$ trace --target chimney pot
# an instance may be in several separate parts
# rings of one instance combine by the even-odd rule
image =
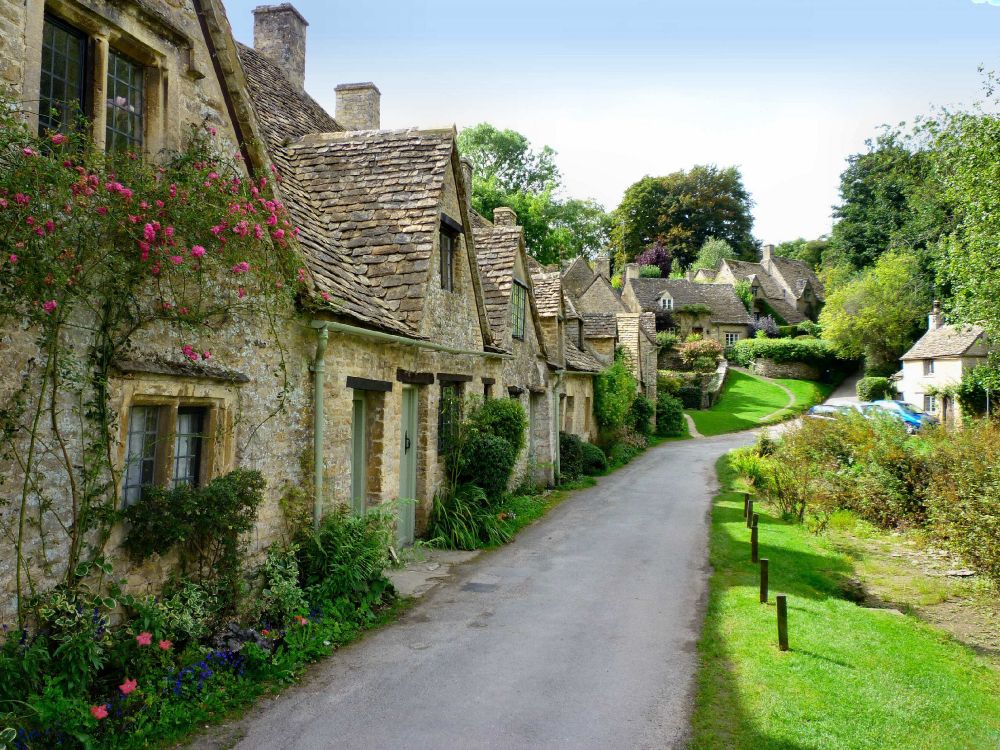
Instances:
[[[934,330],[940,328],[944,323],[943,317],[940,310],[940,304],[939,300],[934,300],[932,311],[928,318],[928,330]]]
[[[630,279],[638,279],[640,276],[640,266],[636,263],[628,263],[625,267],[625,272],[623,281],[626,285]]]
[[[610,256],[606,254],[603,254],[596,257],[595,262],[595,272],[607,279],[610,280],[611,276],[611,261]]]
[[[380,130],[380,91],[374,83],[370,82],[337,85],[336,90],[336,111],[335,118],[339,125],[350,131],[369,130]]]
[[[308,23],[298,10],[290,3],[283,3],[276,5],[264,5],[254,8],[254,48],[281,68],[289,81],[301,91],[304,87],[306,31]]]
[[[517,226],[517,213],[508,207],[495,207],[493,214],[493,223],[497,226]]]
[[[762,262],[769,262],[771,261],[775,245],[771,244],[765,244],[762,248]]]

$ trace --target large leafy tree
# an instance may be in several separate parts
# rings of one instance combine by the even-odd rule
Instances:
[[[814,240],[808,240],[800,238],[778,244],[775,249],[775,254],[781,257],[786,257],[804,262],[814,269],[819,269],[824,260],[831,261],[831,243],[828,237],[824,236]]]
[[[753,258],[759,246],[751,234],[753,222],[751,211],[754,202],[744,187],[739,169],[698,165],[687,171],[680,171],[661,177],[645,177],[629,187],[613,216],[615,225],[612,231],[612,242],[620,262],[628,262],[657,239],[669,250],[680,267],[686,269],[692,265],[705,242],[712,237],[728,242],[740,257]]]
[[[730,244],[724,240],[714,238],[710,238],[702,246],[693,265],[694,269],[713,269],[717,268],[723,259],[737,259],[737,254]]]
[[[840,355],[846,358],[864,358],[867,370],[875,372],[895,370],[896,361],[912,344],[919,333],[921,324],[931,303],[932,291],[921,269],[921,260],[916,255],[900,251],[889,251],[878,258],[874,265],[860,272],[852,279],[840,285],[828,295],[819,319],[823,329],[823,337],[832,342]]]
[[[486,122],[462,131],[458,138],[459,150],[473,162],[473,208],[486,218],[492,218],[494,209],[501,206],[513,209],[524,229],[526,246],[530,254],[545,265],[581,255],[591,257],[607,244],[610,221],[602,206],[594,201],[561,197],[561,175],[555,163],[556,152],[547,146],[538,151],[533,150],[526,137],[512,130],[500,130]]]

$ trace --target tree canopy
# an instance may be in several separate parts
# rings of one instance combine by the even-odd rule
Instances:
[[[831,243],[828,237],[824,236],[814,240],[808,240],[800,238],[778,244],[775,248],[775,255],[801,261],[807,264],[815,270],[819,269],[825,257],[829,260],[830,256]]]
[[[737,253],[727,241],[712,237],[708,239],[702,246],[694,263],[692,268],[699,269],[716,269],[723,259],[737,259]]]
[[[458,137],[459,150],[473,162],[473,208],[488,219],[492,218],[494,209],[501,206],[509,207],[517,213],[519,222],[524,228],[525,242],[529,253],[545,265],[581,255],[591,257],[606,245],[610,228],[610,220],[602,206],[590,199],[560,198],[562,185],[560,173],[555,163],[556,152],[546,145],[539,151],[534,150],[525,136],[512,130],[499,130],[486,122],[461,131]]]
[[[698,165],[687,171],[678,171],[662,177],[645,177],[628,188],[619,207],[613,213],[612,243],[619,263],[629,262],[647,247],[657,241],[661,242],[681,268],[687,269],[694,263],[699,251],[708,239],[713,237],[728,243],[740,257],[751,258],[756,256],[758,244],[751,234],[753,201],[742,183],[742,176],[737,168]]]

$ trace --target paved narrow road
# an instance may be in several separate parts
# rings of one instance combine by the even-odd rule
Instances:
[[[754,439],[747,434],[663,444],[588,490],[580,491],[506,547],[460,567],[456,575],[426,596],[398,622],[341,651],[314,669],[306,682],[258,708],[245,720],[240,748],[439,749],[506,748],[675,748],[685,743],[696,661],[695,649],[707,587],[708,504],[715,488],[714,463],[723,452]]]

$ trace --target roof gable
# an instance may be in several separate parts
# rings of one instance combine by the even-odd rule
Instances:
[[[686,279],[634,278],[629,280],[630,287],[643,312],[656,312],[660,310],[660,300],[668,295],[674,302],[674,311],[688,305],[703,304],[711,309],[710,318],[712,323],[727,325],[744,325],[752,323],[752,318],[741,301],[736,295],[733,286],[726,284],[705,284],[693,282]]]
[[[975,325],[943,325],[928,331],[916,342],[912,348],[901,357],[903,361],[935,358],[936,357],[957,357],[966,354],[973,346],[983,341],[985,332],[982,327]]]
[[[587,262],[582,256],[578,256],[569,266],[563,274],[563,286],[574,295],[580,296],[593,281],[595,277],[594,273]]]

